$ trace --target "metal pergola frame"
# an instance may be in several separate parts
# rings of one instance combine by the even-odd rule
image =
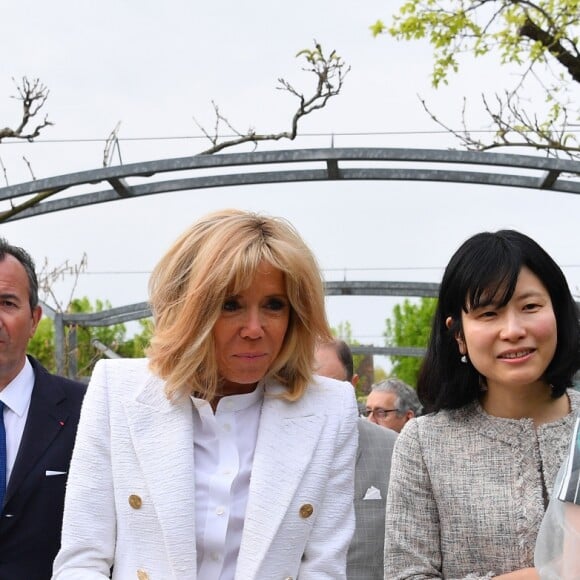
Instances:
[[[580,162],[572,160],[550,159],[535,156],[447,150],[382,148],[315,148],[213,155],[201,155],[129,164],[80,172],[18,184],[0,189],[0,201],[11,201],[12,208],[0,213],[0,223],[91,205],[164,193],[244,185],[301,182],[368,180],[449,182],[545,190],[575,194],[580,194]],[[267,167],[272,170],[236,172],[233,168],[245,168]],[[180,177],[182,172],[203,173],[197,176]],[[104,189],[93,191],[96,184],[107,185]],[[23,203],[15,201],[25,197]],[[462,169],[471,165],[471,170]],[[374,166],[364,166],[370,162]],[[287,171],[289,165],[295,167]]]
[[[314,148],[211,155],[201,155],[136,163],[73,173],[0,188],[0,202],[10,202],[10,209],[0,212],[0,222],[8,222],[96,204],[180,191],[192,194],[209,188],[279,183],[368,180],[446,182],[543,190],[562,193],[580,194],[580,162],[523,155],[428,149],[388,148]],[[64,369],[64,345],[65,327],[86,326],[104,326],[149,317],[151,312],[146,302],[89,314],[67,314],[57,312],[45,304],[45,312],[55,321],[57,372],[72,374],[76,373],[76,361]],[[437,296],[438,284],[399,282],[344,281],[326,283],[326,295],[401,296],[409,297]],[[359,346],[352,349],[354,353],[389,355],[422,356],[424,349]],[[71,332],[68,337],[74,342],[75,333]]]

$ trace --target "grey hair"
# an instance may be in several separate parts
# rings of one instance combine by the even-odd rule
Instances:
[[[372,385],[371,392],[378,392],[393,393],[395,396],[395,406],[397,409],[397,416],[404,416],[410,409],[417,417],[421,414],[422,406],[414,388],[401,380],[396,378],[390,378]]]

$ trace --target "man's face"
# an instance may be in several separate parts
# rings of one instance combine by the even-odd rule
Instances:
[[[371,411],[368,416],[368,420],[378,425],[389,428],[399,433],[407,421],[414,415],[412,411],[408,411],[402,416],[398,416],[396,409],[396,397],[393,393],[376,391],[371,391],[367,398],[366,405],[367,412]],[[379,416],[384,414],[384,417]]]
[[[31,311],[29,303],[29,289],[28,278],[22,264],[14,257],[7,254],[0,264],[0,391],[20,372],[24,364],[28,343],[34,334],[41,316],[41,308],[38,306]]]
[[[320,346],[316,348],[315,357],[315,374],[342,381],[346,381],[346,370],[339,359],[335,349],[329,346]]]

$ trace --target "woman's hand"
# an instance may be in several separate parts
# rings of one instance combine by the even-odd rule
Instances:
[[[534,567],[530,567],[514,571],[509,573],[496,576],[494,578],[506,580],[539,580],[540,576]]]

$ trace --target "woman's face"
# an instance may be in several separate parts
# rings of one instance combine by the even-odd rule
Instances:
[[[526,386],[542,382],[542,378],[556,351],[557,341],[557,325],[549,293],[536,275],[524,267],[520,272],[513,296],[505,306],[500,307],[493,304],[479,307],[462,314],[463,337],[457,338],[461,353],[466,355],[480,374],[486,378],[488,390],[496,388]]]
[[[278,269],[263,261],[250,286],[237,295],[227,297],[223,305],[221,314],[213,329],[219,375],[222,382],[219,394],[238,394],[252,391],[258,381],[265,376],[280,352],[289,323],[290,307],[287,295],[284,274]]]

